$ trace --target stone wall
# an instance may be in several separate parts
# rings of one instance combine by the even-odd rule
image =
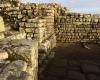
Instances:
[[[51,49],[53,49],[56,46],[56,37],[54,32],[54,15],[55,15],[56,9],[54,8],[53,10],[53,6],[58,8],[57,6],[54,6],[54,4],[27,4],[25,5],[26,4],[20,3],[21,5],[17,5],[17,6],[13,4],[12,6],[11,2],[6,2],[7,1],[3,2],[0,4],[0,10],[1,10],[1,13],[0,14],[3,18],[5,23],[5,25],[4,25],[6,29],[6,31],[4,31],[3,33],[5,37],[3,39],[1,39],[2,43],[7,43],[7,44],[2,44],[2,46],[4,46],[7,45],[6,50],[5,50],[5,46],[4,49],[9,56],[8,58],[6,58],[8,63],[8,60],[10,60],[11,62],[9,62],[9,66],[7,66],[5,68],[6,69],[6,72],[5,71],[3,68],[0,69],[4,72],[1,73],[1,75],[2,76],[1,79],[5,79],[6,80],[12,79],[13,80],[14,78],[13,77],[16,77],[16,79],[18,79],[18,80],[31,80],[32,79],[36,80],[37,77],[36,74],[38,73],[38,71],[37,71],[37,67],[39,67],[39,73],[42,72],[43,70],[40,69],[44,69],[44,65],[47,65],[43,63],[46,62],[50,59],[49,57],[51,54]],[[39,53],[36,53],[35,57],[37,55],[39,55],[39,65],[41,65],[41,66],[38,66],[36,64],[38,64],[37,58],[35,59],[35,58],[33,58],[33,57],[35,53],[32,52],[31,54],[33,54],[33,55],[26,55],[27,53],[30,53],[30,50],[28,50],[26,49],[25,45],[22,45],[24,41],[21,40],[24,39],[25,41],[26,41],[25,44],[29,45],[29,44],[32,44],[30,41],[30,40],[36,40],[37,41],[38,46],[35,47],[35,42],[33,41],[34,42],[34,46],[33,46],[34,48],[31,49],[32,50],[33,49],[33,50],[36,49],[36,50],[39,50]],[[9,68],[11,65],[12,67],[15,66],[17,63],[22,63],[18,65],[18,67],[17,66],[15,67],[18,70],[18,72],[17,71],[12,71],[12,74],[9,74],[8,72],[9,72],[9,69],[11,69]],[[15,22],[18,21],[19,25],[20,26],[19,29],[16,31],[16,29],[15,29]],[[24,52],[22,53],[22,55],[19,54],[19,51],[21,51],[19,49],[23,48],[23,50],[25,50],[26,52],[25,56],[24,56]],[[23,67],[27,67],[27,65],[30,65],[28,66],[28,71],[25,69],[25,71],[23,72],[23,70],[20,69],[18,67],[24,68]],[[30,62],[31,57],[34,59],[32,61],[33,61],[33,63],[36,63],[32,65],[27,63],[32,63]],[[18,47],[16,47],[16,50],[14,46],[16,43]],[[5,58],[3,64],[6,64]],[[18,57],[16,51],[18,50]],[[1,63],[2,67],[4,67],[4,65],[3,65]],[[23,77],[21,75],[26,75]],[[14,50],[13,49],[12,47],[14,47]],[[18,40],[18,43],[17,43],[17,40]],[[16,75],[19,74],[19,76]],[[27,40],[25,40],[26,38]],[[21,41],[21,43],[19,41]],[[14,43],[12,43],[13,41]],[[8,44],[9,42],[10,44]],[[20,45],[18,43],[20,43]],[[42,53],[41,51],[43,51]],[[14,54],[12,54],[13,52]],[[34,66],[36,66],[36,68]],[[6,72],[8,73],[6,74]],[[30,74],[29,72],[31,72]],[[31,74],[33,74],[32,76]]]
[[[33,3],[29,4],[24,4],[20,2],[17,1],[16,3],[22,4],[21,5],[17,5],[17,6],[13,4],[14,5],[12,5],[10,0],[9,1],[7,2],[5,1],[6,2],[2,2],[0,5],[1,5],[0,8],[2,17],[3,16],[5,23],[5,25],[7,24],[11,25],[9,26],[14,29],[15,27],[15,22],[17,21],[19,24],[20,28],[18,30],[21,32],[25,32],[26,34],[26,38],[29,39],[37,39],[39,42],[40,43],[44,41],[52,35],[54,35],[54,27],[53,29],[54,23],[54,15],[57,15],[58,14],[58,10],[60,15],[60,10],[62,10],[62,7],[60,5],[56,4],[37,4]],[[7,26],[5,26],[6,27],[7,29]],[[9,2],[9,6],[8,3]],[[5,5],[7,6],[4,6]]]
[[[66,44],[70,43],[74,43],[78,42],[76,43],[83,42],[98,42],[100,39],[100,18],[94,15],[90,14],[73,13],[67,13],[67,14],[63,16],[59,16],[55,17],[55,31],[57,39],[58,44],[59,43],[63,43],[65,44],[68,43]]]
[[[100,38],[100,27],[99,29],[100,23],[100,18],[94,15],[88,14],[74,13],[68,12],[70,11],[66,8],[58,4],[48,3],[47,5],[46,3],[40,4],[32,3],[24,4],[17,0],[3,0],[1,1],[0,2],[0,14],[3,18],[0,17],[0,56],[1,54],[0,61],[1,61],[0,66],[1,69],[0,80],[16,80],[14,79],[21,80],[36,80],[37,76],[37,72],[40,74],[43,70],[45,63],[54,55],[53,48],[57,47],[56,46],[56,43],[59,44],[79,43],[82,42],[98,42]],[[39,67],[39,72],[37,70],[37,67]],[[39,62],[39,66],[38,64]],[[11,68],[12,66],[12,70]],[[11,74],[10,72],[11,70]]]
[[[0,80],[37,80],[38,63],[38,42],[35,41],[22,39],[23,40],[12,40],[14,41],[9,40],[5,39],[7,40],[0,40]]]
[[[0,33],[2,33],[3,37],[0,35],[0,80],[37,80],[38,68],[38,41],[32,40],[28,40],[27,41],[25,32],[11,31],[5,31],[4,22],[2,17],[0,17]]]

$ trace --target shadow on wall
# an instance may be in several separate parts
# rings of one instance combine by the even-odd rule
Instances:
[[[14,22],[12,28],[13,30],[18,31],[19,31],[19,26],[20,28],[19,22],[17,18],[14,18]]]

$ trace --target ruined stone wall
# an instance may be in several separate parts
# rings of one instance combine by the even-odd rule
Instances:
[[[1,16],[0,18],[0,33],[2,33],[3,37],[0,35],[0,80],[37,80],[38,76],[37,77],[38,71],[38,41],[32,40],[28,40],[24,38],[26,38],[26,34],[22,32],[10,31],[6,32],[5,30],[3,18]]]
[[[13,40],[13,41],[5,39],[6,40],[0,40],[0,80],[37,80],[38,64],[38,42],[31,40],[24,40],[26,39],[18,40]]]
[[[26,73],[27,70],[25,70],[25,75],[23,79],[21,77],[23,76],[17,76],[18,72],[19,72],[19,75],[24,75],[21,70],[17,69],[18,71],[12,71],[13,75],[8,74],[9,70],[7,67],[7,69],[5,68],[7,72],[7,75],[4,70],[3,72],[5,72],[0,74],[5,76],[1,77],[1,78],[6,80],[11,78],[16,77],[16,79],[23,80],[32,80],[37,77],[36,74],[37,72],[38,74],[37,68],[33,67],[38,65],[35,65],[39,62],[39,65],[42,65],[37,67],[39,67],[39,71],[39,74],[42,70],[40,68],[42,68],[43,70],[45,64],[44,65],[45,60],[47,62],[49,59],[51,49],[53,49],[56,45],[56,37],[54,31],[54,17],[56,10],[56,9],[52,7],[55,5],[49,4],[45,5],[41,4],[25,4],[27,5],[20,3],[22,4],[17,6],[11,5],[12,4],[6,5],[9,3],[1,3],[0,9],[1,11],[0,15],[3,17],[5,24],[5,28],[7,29],[7,30],[3,32],[5,37],[5,38],[0,41],[5,41],[5,42],[7,46],[6,51],[4,46],[4,51],[5,50],[8,54],[9,56],[8,60],[12,60],[10,61],[14,63],[9,63],[9,66],[13,66],[16,65],[17,62],[20,63],[24,60],[25,64],[31,62],[27,62],[26,60],[30,60],[31,58],[32,57],[33,59],[33,63],[36,63],[32,65],[27,64],[29,65],[28,72],[34,72],[32,73]],[[33,44],[29,41],[31,40],[36,40],[38,45],[38,46],[31,49],[39,50],[39,53],[36,53],[36,54],[35,57],[37,55],[39,56],[39,60],[38,62],[37,59],[36,57],[34,60],[33,56],[35,55],[29,55],[27,56],[25,53],[25,57],[29,59],[24,59],[26,58],[22,57],[24,56],[24,51],[20,57],[19,52],[18,53],[18,57],[17,54],[9,54],[14,52],[12,51],[16,51],[18,50],[13,50],[11,46],[15,47],[13,46],[16,44],[18,44],[20,40],[21,42],[20,46],[19,44],[17,48],[17,49],[22,47],[26,52],[26,53],[30,53],[30,51],[23,47],[25,47],[25,45],[22,46],[22,42],[25,42],[21,40],[23,39],[27,39],[25,43],[26,44]],[[17,19],[19,23],[19,31],[17,31],[13,30],[14,25],[15,23],[15,19]],[[7,25],[9,25],[11,29],[8,30],[8,26],[6,26]],[[20,65],[19,64],[16,68],[20,67]],[[3,64],[5,64],[7,62],[5,61]],[[16,42],[12,43],[10,43],[14,41]],[[32,56],[31,57],[29,58],[28,57],[28,56]],[[23,67],[26,66],[26,65],[21,66]],[[32,75],[30,77],[30,74],[34,74]],[[9,43],[11,44],[9,46],[8,42]],[[4,45],[3,43],[2,45],[3,47]],[[27,75],[29,76],[27,79]],[[36,43],[34,41],[32,42]],[[33,53],[31,54],[35,54],[35,53]],[[1,66],[3,67],[5,65]],[[3,70],[2,68],[0,69]],[[6,41],[4,40],[8,40]],[[17,42],[18,39],[18,43]],[[33,45],[35,46],[35,44]],[[20,51],[19,49],[18,51]],[[26,43],[27,42],[29,43]]]
[[[68,43],[83,42],[98,42],[100,39],[100,18],[94,15],[89,14],[73,13],[67,13],[66,15],[62,16],[63,15],[55,17],[55,31],[56,35],[57,39],[56,37],[58,43],[64,43],[64,44]]]
[[[8,2],[4,0],[6,2],[2,2],[0,5],[0,14],[3,18],[0,17],[0,80],[37,80],[38,76],[37,78],[38,68],[38,42],[34,40],[26,40],[26,33],[24,32],[20,32],[12,30],[8,31],[8,26],[5,25],[8,24],[9,24],[10,27],[12,27],[14,23],[14,18],[16,18],[16,16],[19,16],[16,12],[20,13],[17,11],[19,11],[19,7],[14,5],[14,4],[9,3],[9,5],[7,5],[10,0]],[[2,32],[3,36],[2,38],[1,34]]]
[[[52,35],[54,35],[54,27],[53,29],[54,23],[54,17],[55,13],[57,16],[57,11],[62,9],[60,5],[54,4],[34,4],[36,3],[28,4],[24,4],[19,2],[19,4],[20,4],[22,5],[15,6],[11,5],[9,1],[9,5],[10,6],[4,6],[5,4],[7,5],[8,3],[7,2],[5,3],[1,3],[0,5],[3,5],[1,6],[0,7],[1,11],[1,15],[3,16],[5,23],[5,25],[8,24],[13,28],[14,27],[15,19],[17,19],[19,23],[20,26],[19,31],[21,32],[25,32],[26,34],[26,38],[29,39],[37,39],[39,42],[40,43],[44,41],[50,37]],[[5,26],[6,28],[8,27],[6,26]],[[59,13],[60,15],[60,10]],[[18,3],[17,1],[16,3]]]
[[[33,3],[29,4],[24,4],[18,1],[6,0],[8,1],[2,0],[4,1],[0,2],[0,14],[3,18],[4,19],[0,18],[0,37],[4,38],[0,40],[0,46],[1,52],[0,52],[3,57],[1,58],[0,59],[3,59],[3,64],[0,65],[1,67],[1,71],[0,78],[7,80],[16,80],[14,79],[23,80],[36,80],[37,66],[39,67],[39,73],[41,73],[41,65],[44,69],[45,62],[47,62],[51,56],[55,54],[52,52],[51,52],[54,47],[56,47],[56,42],[57,44],[61,43],[66,44],[70,43],[83,42],[95,42],[99,41],[100,37],[100,27],[99,29],[100,23],[100,18],[96,16],[90,14],[70,13],[68,9],[58,4],[52,4],[54,3],[48,4],[37,4]],[[14,30],[16,20],[18,21],[19,25],[19,27],[17,31]],[[9,73],[11,66],[13,66],[16,65],[13,69],[12,74]],[[7,25],[9,25],[11,29],[9,29]],[[38,63],[39,61],[39,65],[37,65]],[[3,37],[1,35],[2,33]],[[19,74],[19,76],[16,75]],[[5,25],[5,29],[4,27]],[[38,62],[37,60],[38,58]]]

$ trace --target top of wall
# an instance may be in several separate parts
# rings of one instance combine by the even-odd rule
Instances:
[[[70,11],[69,9],[65,7],[60,4],[54,3],[29,3],[25,4],[20,1],[22,0],[0,0],[0,8],[5,8],[5,7],[9,8],[13,7],[12,8],[16,7],[20,7],[19,8],[21,11],[24,7],[24,9],[27,8],[28,9],[30,7],[34,9],[34,8],[37,9],[35,8],[41,9],[39,8],[46,9],[52,9],[57,10],[57,11],[55,15],[57,15],[58,12],[62,10],[63,13],[69,13],[67,12],[73,13],[71,12]],[[81,13],[76,13],[78,14],[82,13],[80,12]],[[96,14],[95,16],[97,16]],[[62,13],[62,15],[63,15],[63,14]],[[84,13],[84,15],[85,15],[85,14]],[[99,16],[98,15],[98,17],[99,17]]]
[[[25,4],[20,2],[22,1],[18,0],[1,0],[0,3],[0,15],[3,16],[5,22],[6,19],[9,19],[8,22],[12,22],[14,17],[15,19],[16,17],[20,20],[18,17],[23,18],[28,17],[28,19],[32,18],[31,19],[39,17],[37,18],[40,18],[46,16],[48,17],[48,14],[52,14],[54,18],[55,17],[64,16],[68,15],[72,14],[70,15],[76,15],[74,16],[81,15],[87,15],[85,16],[90,15],[92,15],[98,17],[99,17],[99,16],[91,14],[76,13],[69,12],[71,11],[67,8],[65,6],[64,8],[61,4],[53,3],[29,3]]]

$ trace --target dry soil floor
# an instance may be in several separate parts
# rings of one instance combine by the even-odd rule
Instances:
[[[50,60],[45,69],[42,75],[42,78],[38,80],[100,80],[100,44],[89,44],[91,45],[87,45],[91,47],[91,49],[89,50],[85,48],[78,45],[74,45],[66,47],[57,47],[55,50],[55,57],[51,60]]]

